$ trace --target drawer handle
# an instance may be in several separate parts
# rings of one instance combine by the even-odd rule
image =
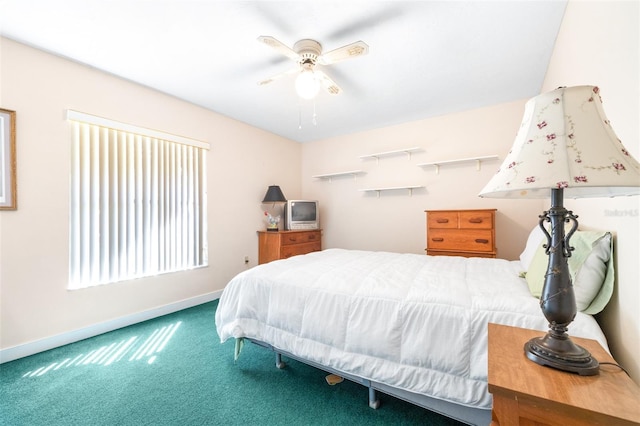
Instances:
[[[432,241],[437,242],[443,242],[444,240],[444,238],[440,238],[441,237],[437,238],[432,238]]]
[[[437,218],[436,221],[438,223],[448,223],[449,221],[449,219],[445,218]]]
[[[475,242],[478,243],[485,244],[489,243],[489,240],[485,239],[475,239]]]
[[[298,240],[294,237],[289,237],[288,239],[290,240],[288,241],[295,242]]]
[[[483,222],[483,219],[481,218],[470,218],[469,221],[471,223],[478,224]]]
[[[310,234],[308,237],[309,240],[314,240],[316,239],[316,235],[314,234]]]

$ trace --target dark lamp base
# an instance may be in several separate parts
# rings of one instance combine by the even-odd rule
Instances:
[[[532,361],[540,365],[554,368],[560,370],[575,373],[584,376],[596,375],[599,374],[599,363],[587,350],[580,346],[573,343],[568,336],[558,338],[549,333],[543,337],[533,338],[525,344],[524,349],[526,356]]]

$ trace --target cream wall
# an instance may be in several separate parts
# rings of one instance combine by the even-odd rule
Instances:
[[[433,118],[351,135],[305,144],[302,150],[302,172],[303,192],[307,198],[319,199],[321,207],[324,246],[420,253],[424,254],[426,243],[426,223],[424,211],[430,209],[451,209],[496,208],[496,238],[499,258],[517,259],[528,234],[537,221],[537,216],[530,211],[542,211],[542,205],[538,199],[516,203],[498,199],[481,199],[477,195],[499,166],[510,148],[523,114],[524,100],[491,107]],[[476,162],[441,166],[438,174],[434,167],[419,167],[417,164],[487,155],[499,155],[499,160],[483,162],[477,171]],[[423,151],[383,158],[362,160],[360,156],[402,149],[420,147]],[[367,174],[355,177],[348,176],[327,180],[316,179],[311,176],[352,170],[361,170]],[[404,186],[426,186],[411,193],[407,190],[394,190],[378,194],[359,191],[367,188]]]
[[[631,154],[640,161],[640,3],[636,1],[600,1],[596,2],[570,1],[568,5],[543,87],[543,91],[552,90],[559,86],[595,85],[600,88],[605,111],[617,135]],[[566,206],[579,216],[581,227],[597,229],[608,229],[615,233],[615,244],[617,275],[616,289],[612,301],[598,319],[607,335],[615,359],[629,370],[636,383],[640,383],[640,358],[637,353],[640,348],[640,288],[638,280],[640,273],[640,195],[626,198],[566,200]]]
[[[186,300],[214,294],[222,289],[233,275],[245,269],[244,256],[250,256],[250,266],[257,264],[257,229],[264,227],[260,202],[269,184],[278,183],[289,197],[300,194],[300,144],[282,138],[138,85],[6,39],[0,39],[0,107],[17,111],[18,211],[0,211],[0,349],[5,349]],[[191,271],[175,273],[75,291],[67,291],[69,247],[68,243],[70,134],[68,122],[64,119],[67,108],[210,142],[211,149],[207,156],[209,267]]]

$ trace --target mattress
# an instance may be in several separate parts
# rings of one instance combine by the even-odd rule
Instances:
[[[268,343],[278,349],[338,371],[385,384],[395,388],[474,408],[490,409],[492,400],[487,388],[487,324],[490,322],[547,331],[547,322],[540,309],[538,299],[531,295],[524,279],[520,277],[522,268],[519,262],[500,259],[471,258],[335,249],[331,249],[257,266],[241,273],[231,280],[223,292],[216,313],[216,326],[221,342],[231,338],[250,338]],[[568,330],[571,336],[595,339],[608,351],[606,339],[593,317],[579,312]]]

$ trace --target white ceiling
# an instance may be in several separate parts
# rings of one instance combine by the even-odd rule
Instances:
[[[567,1],[342,1],[338,2],[298,1],[131,0],[0,0],[0,33],[4,36],[94,67],[174,96],[295,141],[306,142],[531,97],[539,94]],[[369,45],[369,54],[321,68],[344,90],[339,96],[321,92],[315,100],[316,126],[312,122],[314,101],[299,101],[294,91],[294,74],[260,87],[256,82],[296,66],[294,62],[255,40],[262,35],[271,35],[289,47],[302,38],[316,38],[327,52],[360,39]]]

